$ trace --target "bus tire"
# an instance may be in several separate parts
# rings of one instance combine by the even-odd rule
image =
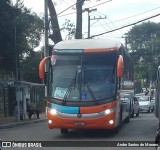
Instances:
[[[139,115],[139,109],[136,115],[137,118]]]
[[[130,121],[130,116],[129,116],[125,119],[125,123],[129,123]]]
[[[119,124],[117,127],[112,130],[112,131],[114,134],[118,134],[119,132]]]
[[[59,129],[61,130],[61,134],[68,134],[68,129]]]
[[[151,108],[149,108],[147,112],[150,113],[151,113]]]
[[[130,118],[134,118],[134,110],[133,110],[131,115]]]
[[[154,105],[153,107],[151,112],[154,112]]]

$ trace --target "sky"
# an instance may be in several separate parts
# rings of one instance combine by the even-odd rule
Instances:
[[[90,12],[90,19],[91,17],[90,24],[90,36],[91,36],[113,30],[121,27],[144,19],[155,15],[160,13],[160,1],[158,0],[89,0],[84,3],[83,8],[83,9],[87,8],[92,9],[96,8],[98,10]],[[66,19],[70,20],[76,25],[76,13],[75,7],[73,7],[62,13],[61,12],[76,3],[76,0],[51,0],[57,5],[55,6],[57,14],[61,13],[58,17],[60,28],[61,28],[64,23]],[[24,0],[24,4],[26,7],[31,9],[31,11],[36,12],[38,15],[43,16],[44,14],[44,0]],[[104,35],[95,37],[96,38],[112,38],[124,42],[124,34],[128,32],[133,26],[131,26],[117,31],[105,34]],[[83,26],[82,33],[85,39],[87,37],[88,29],[88,14],[87,12],[83,12]],[[160,22],[160,16],[148,20],[158,23]],[[62,36],[64,40],[67,38],[66,35],[68,33],[62,33]],[[94,17],[97,18],[104,18],[102,19],[94,19]]]

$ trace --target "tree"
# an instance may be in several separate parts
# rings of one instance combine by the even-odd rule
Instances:
[[[31,11],[24,7],[23,2],[19,0],[16,6],[12,6],[11,1],[9,0],[1,0],[0,3],[0,32],[0,57],[1,55],[0,62],[0,71],[1,76],[5,76],[5,78],[7,74],[9,77],[12,73],[13,74],[15,75],[16,69],[15,64],[16,60],[15,59],[17,56],[18,62],[22,63],[24,58],[36,47],[38,46],[40,40],[41,34],[43,27],[43,20],[38,17],[37,15],[32,13]]]
[[[51,39],[55,44],[62,40],[61,34],[60,30],[61,31],[60,27],[59,29],[59,25],[56,11],[53,2],[52,4],[52,0],[48,0],[48,6],[51,18],[50,19],[52,27],[52,29],[53,33],[50,35],[49,36]],[[76,24],[76,30],[75,30],[72,28],[73,30],[72,31],[72,33],[74,32],[76,33],[75,36],[76,39],[82,39],[82,6],[85,0],[77,0],[76,5],[77,12],[76,15],[77,13]],[[69,29],[68,31],[70,32],[69,33],[71,32],[69,27],[65,29]],[[70,22],[67,21],[65,25]]]
[[[156,72],[157,68],[160,63],[160,50],[159,52],[160,46],[160,24],[158,23],[150,22],[146,22],[135,26],[127,33],[129,49],[131,56],[132,56],[135,68],[135,79],[141,79],[146,80],[147,83],[152,80],[155,81],[156,79]]]
[[[14,30],[13,25],[14,27],[13,18],[13,10],[11,6],[10,5],[10,0],[1,0],[0,3],[0,22],[0,55],[0,72],[1,78],[3,78],[5,73],[8,72],[8,68],[10,71],[11,67],[13,70],[13,65],[15,64],[14,59],[14,50],[13,52],[14,44]]]
[[[21,66],[21,70],[22,80],[24,80],[30,82],[40,83],[40,80],[38,74],[38,69],[39,63],[41,59],[41,51],[35,52],[36,51],[31,51],[31,53],[26,57],[25,57]]]
[[[53,33],[49,36],[51,39],[55,44],[63,40],[62,39],[62,38],[59,26],[57,15],[54,5],[52,2],[52,0],[48,0],[48,6],[51,18],[50,17],[52,28]]]
[[[73,23],[69,20],[66,19],[64,24],[63,25],[62,30],[64,30],[68,32],[67,37],[66,35],[65,40],[68,39],[66,38],[74,35],[75,35],[75,27],[74,23]]]

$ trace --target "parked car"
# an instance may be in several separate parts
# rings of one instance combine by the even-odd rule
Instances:
[[[137,118],[139,115],[140,111],[140,107],[138,99],[134,96],[133,101],[134,99],[133,109],[135,115],[136,113]],[[133,117],[134,117],[134,116],[133,115]]]
[[[120,121],[124,120],[126,123],[130,122],[130,99],[127,97],[121,97],[120,100],[120,106],[121,104],[120,111]]]
[[[121,97],[126,97],[130,99],[128,99],[130,102],[130,118],[133,118],[136,113],[136,116],[139,116],[140,108],[139,103],[136,97],[135,97],[133,92],[130,91],[126,91],[121,93]]]
[[[140,107],[140,111],[145,112],[149,112],[149,113],[154,111],[154,100],[152,100],[150,96],[136,96],[139,102]]]
[[[145,93],[139,93],[134,95],[137,97],[144,96],[145,96]]]

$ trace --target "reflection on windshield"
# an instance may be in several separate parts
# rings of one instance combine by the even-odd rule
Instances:
[[[111,61],[116,60],[116,55],[114,54],[112,59],[110,61],[108,65],[107,62],[109,61],[103,61],[112,56],[110,56],[102,54],[97,54],[91,57],[87,53],[87,57],[77,56],[59,55],[58,54],[56,63],[53,67],[53,72],[52,72],[50,81],[51,81],[50,95],[53,99],[54,98],[58,99],[62,101],[95,101],[104,99],[112,97],[115,95],[115,73],[114,64],[113,62],[111,66]],[[97,61],[97,57],[100,60],[101,56],[105,57],[101,61]],[[83,62],[81,59],[83,58]]]
[[[149,101],[149,97],[147,96],[148,97],[142,96],[144,97],[138,97],[138,101]]]
[[[87,66],[86,65],[86,69],[84,71],[84,81],[85,79],[88,83],[96,98],[97,99],[105,99],[106,97],[110,97],[114,96],[114,90],[115,86],[114,84],[114,80],[112,80],[113,74],[112,75],[113,71],[113,68],[108,67],[104,68],[106,67],[90,66],[91,67]],[[82,90],[82,91],[86,91],[84,90],[86,89]]]
[[[77,70],[76,66],[69,66],[69,68],[67,68],[64,66],[59,66],[54,68],[54,74],[52,88],[52,97],[63,100],[64,99],[68,99],[69,95],[72,95],[72,100],[78,100],[79,96],[79,90],[78,90],[79,88],[77,83],[76,85],[77,81]],[[75,90],[74,91],[74,92],[71,91]]]

